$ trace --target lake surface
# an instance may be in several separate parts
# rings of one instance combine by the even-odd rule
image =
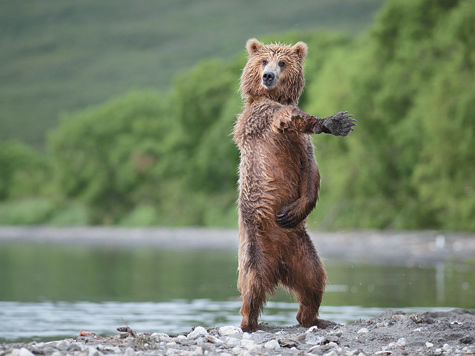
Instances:
[[[208,250],[163,250],[152,248],[111,248],[79,246],[0,243],[0,341],[42,340],[77,336],[82,329],[105,335],[115,334],[115,327],[127,325],[138,331],[176,333],[185,332],[197,325],[209,326],[239,324],[239,293],[236,288],[237,272],[237,255],[236,251]],[[338,322],[346,322],[374,316],[389,308],[408,311],[441,310],[452,308],[475,308],[475,264],[441,264],[431,267],[403,267],[326,260],[328,283],[321,310],[321,317]],[[279,288],[265,308],[261,320],[277,325],[296,325],[295,316],[299,304],[284,291]]]

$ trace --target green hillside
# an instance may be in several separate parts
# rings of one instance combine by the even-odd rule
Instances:
[[[197,63],[203,58],[216,57],[228,58],[242,49],[246,38],[291,30],[326,29],[352,33],[359,32],[371,23],[373,15],[382,2],[378,0],[305,0],[293,2],[268,0],[245,1],[215,0],[189,1],[166,0],[160,1],[138,0],[133,1],[119,0],[98,1],[94,0],[75,1],[53,0],[30,1],[4,0],[0,5],[0,139],[19,138],[39,148],[44,146],[45,132],[57,124],[59,114],[79,110],[93,104],[97,104],[133,89],[144,88],[167,90],[176,73]]]

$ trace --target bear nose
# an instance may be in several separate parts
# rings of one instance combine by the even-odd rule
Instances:
[[[263,80],[267,82],[271,82],[275,77],[274,73],[270,72],[265,72],[263,75]]]

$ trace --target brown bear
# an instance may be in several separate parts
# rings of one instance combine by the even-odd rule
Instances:
[[[320,186],[320,178],[310,134],[327,133],[339,136],[348,135],[355,123],[345,111],[325,119],[321,119],[301,111],[297,106],[304,84],[303,62],[307,54],[307,44],[299,42],[293,46],[277,44],[264,45],[255,39],[249,39],[246,46],[249,56],[248,61],[242,73],[240,90],[245,103],[243,111],[237,118],[233,133],[241,158],[239,169],[239,232],[240,238],[238,287],[242,295],[242,330],[250,332],[257,330],[258,317],[266,299],[266,293],[272,293],[279,283],[296,294],[300,304],[296,319],[302,326],[309,327],[318,323],[318,312],[325,286],[326,274],[322,263],[305,227],[306,218],[316,205]]]

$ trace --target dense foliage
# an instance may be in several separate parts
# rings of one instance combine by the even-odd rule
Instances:
[[[322,117],[346,109],[358,118],[357,131],[345,139],[321,135],[315,137],[316,153],[322,175],[322,188],[320,202],[309,220],[311,226],[330,229],[341,228],[444,229],[475,231],[475,89],[473,85],[475,57],[475,3],[469,0],[394,0],[386,3],[370,30],[357,38],[327,33],[294,33],[278,37],[279,41],[291,43],[301,39],[309,44],[309,56],[306,63],[307,86],[299,104],[304,110]],[[49,153],[46,158],[17,143],[5,143],[0,149],[1,174],[0,211],[10,211],[26,198],[35,196],[45,207],[33,222],[61,224],[186,225],[236,226],[236,190],[238,154],[230,136],[234,120],[242,105],[237,91],[240,73],[246,59],[243,52],[232,61],[206,60],[176,78],[168,93],[137,91],[93,108],[64,116],[59,126],[49,136]],[[7,221],[0,217],[0,223],[32,223],[19,213]]]

